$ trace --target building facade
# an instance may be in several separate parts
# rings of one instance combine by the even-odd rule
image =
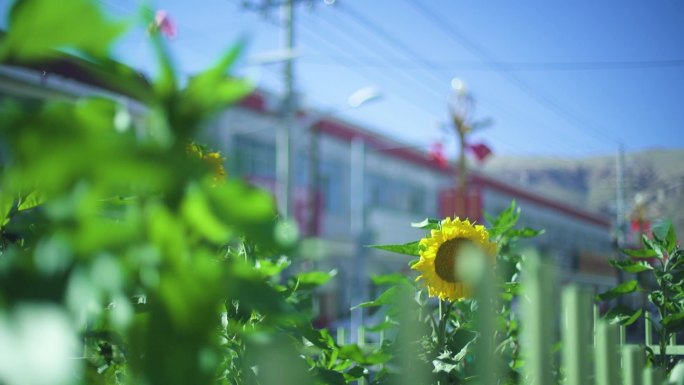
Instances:
[[[319,292],[319,325],[331,325],[349,318],[351,307],[378,294],[369,277],[376,274],[409,273],[410,258],[365,247],[371,244],[405,243],[424,236],[424,232],[409,225],[428,217],[445,217],[454,215],[455,167],[443,167],[429,158],[423,151],[378,135],[361,127],[311,111],[300,111],[293,126],[292,187],[292,215],[296,220],[304,237],[313,237],[323,240],[322,245],[310,260],[301,263],[308,268],[337,271],[336,277]],[[613,268],[608,265],[608,259],[612,257],[611,224],[609,220],[550,198],[533,194],[520,187],[503,183],[489,176],[471,172],[468,181],[467,213],[471,220],[484,224],[483,213],[497,214],[515,200],[522,210],[520,225],[545,230],[545,234],[534,240],[534,245],[559,267],[561,280],[579,282],[597,292],[605,290],[618,282]],[[240,176],[273,192],[278,188],[276,143],[278,131],[284,128],[278,116],[279,98],[260,92],[251,95],[239,104],[217,116],[199,139],[227,157],[226,167],[231,176]],[[59,69],[48,74],[38,69],[0,67],[0,98],[19,98],[26,101],[51,98],[71,100],[88,94],[115,98],[130,111],[134,119],[143,116],[146,109],[134,100],[107,90],[80,76],[77,68]],[[359,317],[373,317],[368,312]]]
[[[423,237],[425,232],[411,227],[410,223],[429,217],[454,216],[455,167],[442,167],[421,150],[377,135],[361,127],[336,119],[321,117],[315,120],[316,112],[301,111],[292,131],[296,138],[294,142],[292,200],[293,214],[304,236],[318,237],[324,240],[325,250],[314,263],[317,269],[337,270],[337,277],[320,292],[321,325],[348,317],[350,307],[372,297],[376,293],[369,277],[375,274],[408,273],[410,258],[369,248],[363,245],[405,243]],[[522,210],[519,225],[545,230],[544,234],[529,242],[558,267],[561,282],[577,282],[600,293],[617,283],[617,276],[608,262],[613,252],[610,220],[556,200],[529,192],[523,188],[501,182],[490,176],[472,172],[468,175],[467,217],[484,224],[483,212],[495,215],[506,209],[514,199]],[[253,94],[240,105],[225,112],[207,130],[205,141],[227,155],[230,172],[273,191],[277,188],[276,161],[277,130],[285,129],[277,115],[278,100],[267,95]]]

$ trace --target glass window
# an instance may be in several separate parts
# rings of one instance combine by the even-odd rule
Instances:
[[[421,187],[403,181],[391,179],[384,176],[375,174],[368,177],[367,188],[367,192],[370,206],[400,211],[401,212],[427,215],[426,208],[426,191]]]
[[[234,152],[236,159],[237,173],[242,176],[249,176],[266,178],[271,179],[275,179],[275,148],[274,144],[261,142],[254,139],[242,136],[235,137],[235,148]]]
[[[341,171],[343,168],[341,164],[337,162],[328,161],[319,162],[319,189],[322,199],[322,206],[325,212],[338,214],[347,212],[349,205],[349,199],[347,179],[345,173]]]

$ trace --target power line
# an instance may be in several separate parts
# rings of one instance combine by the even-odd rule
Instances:
[[[604,139],[608,139],[616,144],[620,143],[619,138],[614,135],[603,130],[600,130],[587,123],[582,117],[558,103],[542,92],[496,63],[502,63],[485,49],[475,42],[470,39],[454,26],[432,11],[419,1],[415,0],[407,0],[426,17],[446,32],[449,37],[463,45],[470,51],[494,68],[498,68],[498,72],[504,76],[510,82],[548,108],[562,118],[595,137],[600,136]]]
[[[332,23],[323,18],[319,18],[326,23],[326,29],[331,32],[336,31],[336,39],[351,42],[354,46],[359,46],[366,50],[372,51],[368,44],[368,39],[365,44],[359,44],[358,39],[352,38],[349,34],[344,32],[352,29],[344,28],[335,23]],[[321,38],[320,31],[313,32],[304,27],[303,31],[321,43],[341,53],[345,54],[344,58],[350,58],[352,62],[356,60],[356,56],[346,55],[349,50],[345,51],[337,45],[330,43],[330,39],[325,39]],[[402,77],[419,86],[428,92],[442,99],[444,96],[433,88],[426,85],[426,83],[419,80],[415,77],[403,70],[396,70]],[[417,108],[431,115],[435,115],[434,114],[419,106],[405,97],[399,94],[400,98]],[[375,73],[392,80],[394,83],[395,79],[385,72],[377,71],[376,69]],[[506,148],[515,150],[517,147],[504,141],[499,140]],[[393,59],[383,59],[389,62]],[[364,77],[370,80],[369,77],[362,75]],[[529,154],[529,152],[520,152]],[[378,48],[383,49],[383,47]],[[322,54],[326,56],[327,54]]]
[[[426,65],[427,61],[414,51],[399,40],[364,16],[350,8],[340,6],[339,8],[358,25],[363,28],[368,30],[375,35],[379,37],[396,51],[401,53],[405,57],[418,64],[425,73],[429,75],[440,84],[446,84],[447,80],[441,78],[433,73],[434,69],[430,69]],[[493,98],[489,98],[489,102],[483,104],[488,104],[493,107],[510,115],[516,115],[507,110],[507,108],[503,107],[504,103],[498,103],[492,102]],[[567,143],[559,140],[558,144],[573,152],[577,151],[573,148],[569,147]],[[353,28],[345,28],[346,32],[356,30]],[[365,46],[370,40],[364,39]],[[529,117],[524,118],[529,121]],[[337,22],[341,22],[338,18]]]
[[[673,59],[671,60],[614,61],[553,62],[503,62],[459,61],[442,61],[426,60],[425,62],[430,68],[441,71],[448,70],[510,72],[593,71],[635,70],[673,68],[684,67],[684,59]],[[367,57],[358,57],[356,62],[348,61],[344,56],[330,56],[326,58],[318,58],[321,64],[350,66],[359,65],[364,67],[385,68],[419,69],[422,67],[406,60],[394,60],[388,65],[383,58]]]
[[[319,30],[314,31],[310,30],[305,24],[300,24],[301,29],[307,36],[312,38],[319,43],[328,47],[342,54],[344,58],[352,62],[357,61],[356,56],[349,55],[348,52],[358,52],[355,50],[345,50],[339,45],[331,43],[331,41],[343,41],[362,48],[369,51],[373,51],[366,39],[366,44],[359,44],[357,39],[353,38],[346,32],[352,29],[340,27],[339,24],[330,22],[323,18],[314,18],[318,23]],[[416,84],[428,92],[441,98],[443,95],[405,71],[396,71],[405,79]],[[430,115],[434,115],[433,113],[425,109],[401,94],[397,94],[397,96],[412,106]],[[533,155],[529,152],[521,151],[516,146],[504,141],[499,140],[500,144],[504,144],[504,147],[513,151],[517,150],[521,154]],[[394,82],[397,81],[386,72],[375,70],[373,74],[389,79]],[[373,79],[365,74],[357,70],[353,71],[368,80],[373,81]],[[334,57],[312,46],[311,48],[327,57]],[[336,34],[334,39],[327,39],[320,37],[323,35],[330,36],[328,33]],[[327,34],[321,34],[321,29],[326,29]],[[383,56],[388,63],[392,60]],[[554,156],[555,159],[565,160],[556,156]],[[429,144],[425,144],[420,147],[427,147]],[[380,46],[380,49],[387,50]],[[546,156],[552,156],[551,154]]]

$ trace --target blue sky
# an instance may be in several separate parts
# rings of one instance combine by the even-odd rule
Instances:
[[[493,118],[494,125],[473,135],[473,140],[487,142],[498,155],[542,155],[560,158],[613,154],[621,142],[628,151],[656,148],[684,148],[684,81],[684,2],[677,0],[627,1],[618,0],[557,2],[542,1],[358,0],[338,0],[330,7],[322,0],[314,0],[296,7],[296,37],[299,56],[296,63],[296,85],[306,105],[328,110],[343,108],[350,93],[371,84],[383,90],[383,99],[340,114],[348,119],[426,150],[434,141],[444,141],[448,149],[455,147],[452,136],[438,124],[447,121],[446,97],[453,77],[462,79],[477,100],[476,119]],[[168,41],[183,73],[191,73],[207,66],[239,37],[247,37],[249,42],[240,72],[256,78],[259,86],[277,93],[282,91],[282,71],[278,64],[247,68],[248,58],[280,47],[279,14],[276,8],[267,17],[242,7],[243,0],[205,0],[201,1],[159,0],[151,4],[167,11],[178,26],[178,36]],[[117,53],[125,61],[148,70],[151,55],[143,28],[132,31],[117,47]],[[99,0],[114,17],[133,17],[140,3],[136,0]]]

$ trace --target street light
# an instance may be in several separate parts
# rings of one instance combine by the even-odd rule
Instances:
[[[455,199],[455,210],[457,215],[467,217],[466,193],[467,173],[467,160],[465,155],[466,149],[472,150],[478,160],[482,161],[492,152],[485,144],[479,144],[473,145],[467,141],[468,135],[474,131],[490,126],[492,123],[492,119],[485,119],[477,121],[472,121],[472,113],[476,104],[473,98],[469,93],[464,83],[460,79],[454,78],[451,82],[451,91],[448,98],[448,106],[455,132],[458,139],[459,161],[456,178],[457,187]]]
[[[458,139],[459,161],[456,178],[457,178],[457,189],[455,199],[455,209],[457,216],[465,215],[465,204],[466,182],[467,169],[465,152],[466,150],[466,136],[471,131],[470,116],[474,107],[474,100],[467,90],[465,85],[462,80],[455,78],[451,82],[451,91],[448,98],[448,106],[454,129]]]

